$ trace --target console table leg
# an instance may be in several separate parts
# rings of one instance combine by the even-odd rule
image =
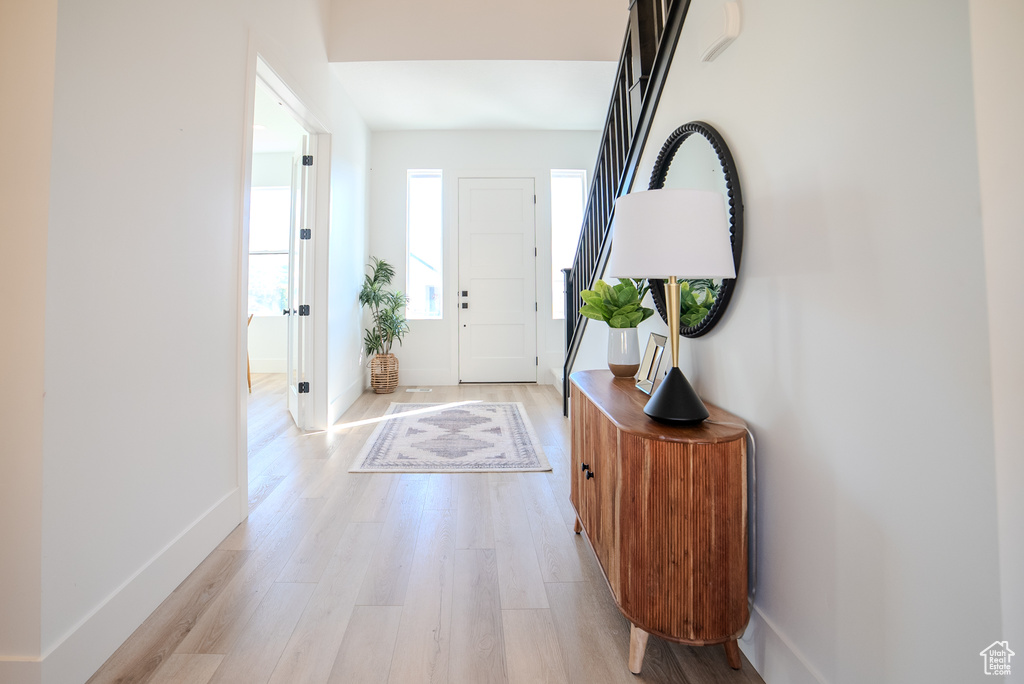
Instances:
[[[574,531],[576,534],[580,534],[582,530],[582,526],[580,521],[578,517],[577,517],[574,524]]]
[[[724,643],[724,644],[728,662],[731,668],[737,670],[741,668],[741,660],[740,653],[736,639],[732,639]]]
[[[631,623],[630,636],[629,661],[629,669],[634,674],[640,674],[645,653],[648,638],[649,634]]]

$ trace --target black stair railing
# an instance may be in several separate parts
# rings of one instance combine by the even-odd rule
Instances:
[[[615,200],[631,188],[689,4],[689,0],[632,0],[630,17],[584,215],[580,236],[572,268],[564,269],[567,352],[563,369],[563,412],[568,416],[570,376],[588,320],[577,312],[583,303],[578,292],[590,288],[604,269],[610,246],[608,238]]]

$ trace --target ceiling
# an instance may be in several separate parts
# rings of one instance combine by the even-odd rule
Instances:
[[[400,130],[599,130],[603,128],[617,66],[616,62],[602,61],[489,60],[435,60],[431,61],[342,62],[331,65],[368,127],[375,131]]]
[[[346,62],[422,60],[618,60],[630,12],[630,0],[392,0],[386,2],[361,0],[330,0],[330,19],[327,34],[328,58],[331,63]]]

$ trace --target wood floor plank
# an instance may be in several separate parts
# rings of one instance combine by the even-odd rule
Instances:
[[[356,606],[353,611],[331,671],[326,684],[386,684],[390,675],[390,668],[396,644],[402,608],[393,606]]]
[[[582,581],[583,577],[576,547],[575,535],[565,523],[548,486],[548,475],[544,473],[519,473],[519,482],[543,580],[549,582]]]
[[[352,511],[350,519],[354,522],[384,522],[398,485],[399,475],[392,473],[361,473],[356,475],[367,482],[361,495],[352,502]]]
[[[535,547],[516,473],[489,474],[489,483],[496,555],[501,593],[501,604],[503,609],[548,608],[548,602]]]
[[[359,495],[366,482],[366,479],[353,479],[348,482],[326,501],[321,512],[285,565],[277,579],[280,582],[318,582],[324,570],[348,526],[349,518],[349,501]]]
[[[427,476],[427,489],[425,503],[425,509],[456,509],[457,491],[454,487],[454,475],[447,473],[432,473]]]
[[[395,651],[390,668],[389,681],[393,684],[447,684],[449,679],[450,633],[454,584],[455,524],[452,512],[448,510],[426,510],[423,515],[408,592],[401,617],[397,642],[400,646]]]
[[[149,681],[149,684],[208,684],[223,660],[224,656],[217,654],[172,654]]]
[[[304,610],[315,588],[314,584],[298,583],[275,583],[263,600],[216,671],[210,684],[263,684],[267,682],[300,616]]]
[[[764,684],[745,656],[741,653],[741,670],[732,670],[727,663],[724,647],[719,645],[707,647],[695,647],[678,644],[665,644],[665,648],[672,651],[686,680],[703,684]]]
[[[456,483],[457,515],[456,548],[460,549],[477,548],[494,548],[494,534],[491,509],[488,474],[484,473],[466,473],[458,475]]]
[[[250,551],[230,551],[215,549],[161,604],[132,635],[106,662],[89,681],[90,684],[102,682],[118,682],[122,684],[141,684],[148,681],[171,657],[175,649],[183,640],[206,609],[250,556]]]
[[[453,597],[449,681],[453,684],[507,684],[501,603],[495,551],[490,549],[467,549],[455,551],[455,589]]]
[[[576,518],[576,513],[569,499],[571,474],[567,455],[560,448],[549,446],[545,450],[553,471],[547,474],[545,479],[564,522],[568,527],[572,527]]]
[[[508,678],[509,682],[764,684],[745,658],[740,672],[729,669],[722,647],[690,648],[650,637],[641,676],[628,673],[628,624],[618,611],[588,541],[570,532],[575,516],[569,503],[569,424],[561,414],[561,397],[548,385],[480,385],[436,387],[432,393],[362,394],[329,433],[302,434],[286,411],[284,374],[256,375],[249,403],[250,515],[143,624],[90,680],[94,683],[207,684],[213,678],[257,684],[345,682],[438,683]],[[358,423],[384,414],[390,403],[390,402],[521,401],[554,469],[546,474],[438,474],[348,473],[350,463],[379,423]],[[534,594],[542,586],[547,604],[513,610],[509,605],[541,603]],[[363,593],[394,605],[358,605]],[[501,606],[499,625],[492,619],[495,591]],[[500,653],[505,668],[494,665]]]
[[[285,479],[284,475],[276,474],[271,475],[262,475],[254,480],[250,480],[248,500],[248,509],[250,513],[256,509],[274,490]]]
[[[534,610],[504,610],[502,615],[509,684],[568,684],[568,677],[563,659],[559,649],[556,630],[549,609],[536,609]]]
[[[628,624],[614,606],[608,588],[602,582],[600,586],[590,582],[550,583],[546,585],[551,607],[551,613],[570,684],[634,684],[637,680],[629,671],[627,664],[629,635]],[[609,594],[605,600],[598,590]]]
[[[644,681],[657,682],[671,682],[692,681],[686,675],[674,649],[670,643],[654,635],[650,635],[647,642],[641,673]],[[724,658],[724,646],[713,647],[701,647],[705,650],[720,650]],[[724,668],[732,672],[729,667]],[[740,680],[746,684],[745,679]]]
[[[250,550],[258,548],[280,523],[305,488],[323,472],[324,461],[302,460],[250,515],[231,532],[218,547],[230,550]]]
[[[324,502],[316,499],[297,499],[290,510],[200,618],[194,627],[175,651],[181,653],[217,653],[226,654],[270,589],[302,537],[319,514]]]
[[[328,679],[355,605],[356,597],[374,552],[383,525],[379,523],[349,523],[336,546],[327,566],[292,634],[270,679],[270,684],[290,684],[296,682],[323,682]]]
[[[406,594],[411,564],[415,549],[418,528],[423,511],[426,483],[421,480],[400,480],[396,494],[388,513],[371,567],[364,579],[357,603],[361,605],[402,605]]]

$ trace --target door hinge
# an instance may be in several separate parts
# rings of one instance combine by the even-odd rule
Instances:
[[[538,249],[539,248],[535,247],[535,257],[538,256]]]
[[[535,302],[535,312],[539,311],[538,304],[539,303]]]
[[[298,316],[310,316],[310,305],[300,305],[298,308]]]
[[[313,155],[302,155],[302,166],[313,166]]]
[[[298,385],[298,393],[301,394],[310,392],[310,387],[309,382],[299,382]]]
[[[311,239],[311,229],[300,229],[300,239],[307,240]]]
[[[539,366],[539,357],[535,357],[535,366]]]
[[[534,203],[536,206],[537,202],[537,196],[538,195],[534,194]]]

